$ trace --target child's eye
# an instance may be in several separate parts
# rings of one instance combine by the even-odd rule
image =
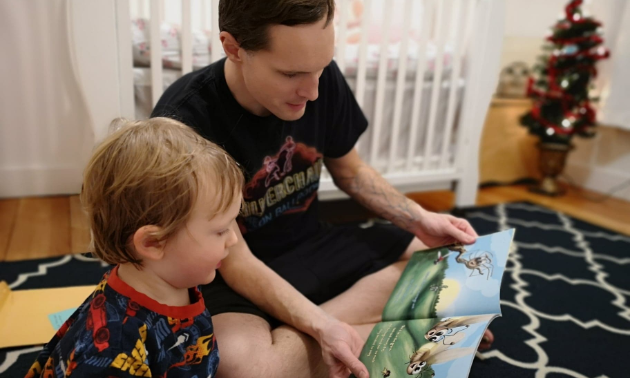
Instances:
[[[298,74],[292,73],[283,73],[284,76],[288,78],[293,78]]]
[[[217,233],[221,236],[222,236],[226,234],[229,230],[230,229],[226,229]]]

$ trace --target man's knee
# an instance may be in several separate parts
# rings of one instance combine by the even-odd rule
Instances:
[[[213,316],[213,323],[220,357],[220,361],[217,376],[221,378],[242,377],[251,376],[255,371],[257,376],[264,376],[260,372],[267,372],[270,356],[266,355],[271,352],[271,330],[269,324],[263,319],[257,316],[248,314],[226,313]]]
[[[220,361],[217,377],[224,378],[256,376],[273,378],[290,376],[295,377],[303,376],[308,377],[321,375],[312,373],[322,370],[321,353],[317,342],[310,337],[288,326],[281,326],[273,331],[265,320],[255,315],[230,313],[214,316],[213,321],[219,349]]]
[[[218,340],[220,358],[220,362],[217,377],[224,378],[256,376],[265,377],[275,377],[271,373],[274,359],[272,354],[271,345],[257,345],[245,335],[242,334],[227,340],[224,338]]]

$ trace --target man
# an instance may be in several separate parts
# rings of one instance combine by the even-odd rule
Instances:
[[[466,220],[427,211],[398,192],[359,158],[354,145],[367,126],[367,122],[343,76],[332,59],[334,51],[334,0],[221,0],[219,7],[220,38],[227,58],[183,77],[168,88],[158,103],[152,115],[173,117],[195,128],[200,134],[225,148],[243,167],[247,181],[241,213],[235,225],[239,240],[223,264],[215,281],[202,290],[211,299],[206,303],[212,315],[220,350],[219,377],[302,377],[319,376],[346,377],[350,371],[360,377],[367,377],[367,369],[356,357],[375,323],[379,322],[382,310],[412,252],[423,248],[452,242],[473,243],[477,235]],[[396,225],[378,225],[365,230],[355,227],[332,227],[319,223],[317,192],[321,170],[324,163],[338,187],[369,209]]]

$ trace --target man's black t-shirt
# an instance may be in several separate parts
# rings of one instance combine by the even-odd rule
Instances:
[[[296,121],[284,121],[272,115],[265,117],[255,116],[240,106],[230,91],[225,78],[223,59],[205,68],[186,75],[175,82],[166,90],[152,113],[152,117],[163,116],[178,120],[195,129],[199,134],[223,147],[243,168],[247,183],[243,189],[244,203],[238,223],[252,253],[266,262],[305,242],[320,230],[317,193],[324,157],[337,158],[343,156],[353,148],[358,138],[367,129],[367,121],[334,60],[324,70],[320,78],[318,99],[307,103],[304,116]]]

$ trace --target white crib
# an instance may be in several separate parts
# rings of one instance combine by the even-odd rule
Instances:
[[[358,143],[359,154],[402,192],[444,188],[456,190],[456,206],[473,205],[477,194],[479,142],[486,113],[497,81],[499,57],[503,34],[504,4],[503,0],[337,0],[336,28],[337,40],[335,58],[371,124]],[[109,13],[75,0],[72,13],[75,38],[81,39],[81,31],[90,27],[88,22],[80,19],[90,13],[92,17],[103,17],[96,24],[115,28],[115,39],[107,41],[115,52],[116,72],[88,77],[93,92],[103,88],[117,93],[119,115],[131,118],[146,116],[165,88],[179,76],[224,56],[218,36],[217,0],[113,0],[113,9]],[[165,13],[178,24],[176,54],[165,53],[162,47],[171,48],[161,35],[160,28],[164,31]],[[146,62],[138,62],[138,49],[132,50],[133,40],[138,38],[137,31],[132,32],[131,23],[140,19],[147,25],[146,37],[148,44],[143,52]],[[75,41],[79,73],[96,70],[88,64],[97,64],[85,42]],[[323,172],[320,188],[320,200],[344,196],[334,185],[329,175]],[[210,49],[200,58],[198,46],[198,29],[205,30]],[[355,20],[356,2],[364,9],[360,21]],[[87,87],[89,108],[98,109],[98,104],[93,102]],[[101,121],[98,114],[92,119],[98,126]],[[97,127],[96,138],[102,137],[106,131],[99,132]],[[389,34],[398,34],[393,40]]]

